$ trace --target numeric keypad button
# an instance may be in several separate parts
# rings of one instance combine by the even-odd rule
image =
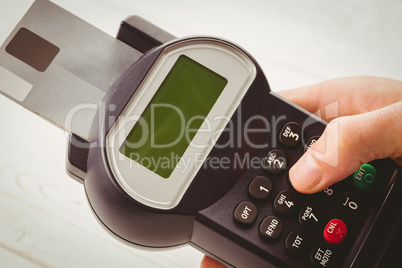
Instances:
[[[342,197],[339,202],[338,207],[342,215],[349,217],[355,216],[358,214],[360,207],[361,204],[360,197],[356,194],[352,192],[346,192]]]
[[[340,195],[342,192],[342,190],[338,183],[336,184],[334,184],[322,190],[318,193],[318,197],[319,196],[321,201],[326,202],[335,201],[335,202],[339,199]]]
[[[262,168],[269,173],[273,174],[277,174],[287,169],[287,159],[285,154],[280,150],[274,149],[276,150],[272,150],[263,158],[262,163]]]
[[[261,200],[265,199],[268,197],[272,190],[272,184],[270,180],[267,177],[263,176],[258,176],[253,179],[249,185],[248,190],[248,192],[253,198]]]
[[[279,213],[284,214],[290,214],[294,212],[296,208],[298,203],[298,199],[296,195],[296,194],[291,191],[287,190],[284,190],[277,194],[273,204],[274,209]]]
[[[301,127],[298,123],[294,122],[288,122],[282,129],[279,135],[279,141],[282,146],[288,147],[290,148],[295,147],[300,143],[301,137]]]
[[[311,229],[315,227],[320,223],[321,219],[321,213],[314,207],[309,205],[305,207],[301,210],[301,211],[298,218],[298,222],[299,222],[301,226]]]

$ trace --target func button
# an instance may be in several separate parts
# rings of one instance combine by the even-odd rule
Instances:
[[[314,136],[310,138],[305,145],[304,149],[304,153],[305,152],[313,146],[319,138],[321,136]]]

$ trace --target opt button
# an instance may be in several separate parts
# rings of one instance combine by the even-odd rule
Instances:
[[[258,215],[258,211],[255,205],[249,202],[241,202],[236,208],[234,212],[234,217],[237,222],[246,226],[249,225],[253,224],[256,219]]]
[[[347,228],[346,224],[342,221],[338,219],[331,219],[333,220],[329,221],[324,230],[324,237],[326,241],[333,244],[337,244],[343,241],[347,233]]]

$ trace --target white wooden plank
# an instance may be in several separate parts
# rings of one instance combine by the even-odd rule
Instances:
[[[120,243],[107,236],[95,221],[87,220],[83,226],[82,221],[74,222],[70,219],[60,210],[59,214],[49,210],[30,209],[30,205],[19,201],[10,209],[7,204],[13,203],[14,199],[8,200],[5,196],[0,196],[0,209],[7,217],[2,219],[2,225],[8,227],[0,229],[0,247],[10,250],[21,258],[40,267],[111,267],[115,265],[122,267],[136,266],[141,267],[183,267],[187,265],[192,266],[193,258],[187,258],[190,256],[195,257],[191,248],[181,250],[181,257],[171,258],[171,252],[146,252],[135,250]]]
[[[41,267],[36,265],[30,261],[25,259],[22,257],[20,257],[18,253],[14,253],[12,250],[10,251],[6,248],[0,246],[0,258],[1,262],[0,263],[2,268],[14,268],[18,267],[31,268],[38,268]]]
[[[397,0],[338,1],[304,0],[300,1],[290,0],[279,1],[269,0],[231,1],[227,0],[219,1],[210,0],[189,2],[184,0],[158,1],[135,1],[129,0],[109,1],[101,6],[97,0],[77,1],[54,0],[59,4],[79,15],[114,36],[119,21],[128,14],[138,14],[163,27],[178,36],[201,34],[220,36],[233,41],[249,50],[266,71],[273,89],[282,89],[341,76],[364,75],[383,76],[401,80],[402,56],[399,50],[402,44],[402,39],[398,33],[402,33],[402,2]],[[279,67],[282,75],[272,71]],[[109,19],[99,19],[102,14]]]
[[[40,267],[110,267],[114,265],[121,267],[128,267],[135,263],[141,267],[197,267],[202,255],[190,247],[168,252],[147,252],[134,249],[122,244],[108,235],[99,225],[92,214],[86,200],[83,186],[69,178],[64,172],[65,138],[64,133],[26,110],[22,109],[9,100],[4,100],[1,108],[9,113],[18,114],[14,119],[3,114],[0,116],[4,129],[0,145],[2,149],[0,153],[0,209],[1,213],[0,228],[0,247],[14,253],[17,257],[13,261],[12,255],[5,259],[4,264],[16,262],[20,259]],[[3,260],[0,258],[0,266],[3,267]],[[42,142],[35,142],[31,139],[38,139]]]

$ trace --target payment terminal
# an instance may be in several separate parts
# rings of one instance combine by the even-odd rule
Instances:
[[[390,159],[381,159],[365,164],[344,180],[316,194],[304,196],[293,189],[288,178],[289,169],[321,135],[326,123],[270,91],[266,77],[255,59],[239,46],[221,38],[196,36],[179,39],[138,17],[129,17],[122,22],[116,40],[48,1],[37,0],[0,48],[0,91],[8,97],[70,133],[67,151],[67,172],[84,186],[89,204],[98,220],[109,233],[126,244],[147,249],[162,249],[190,245],[229,267],[387,267],[396,258],[402,212],[401,169]]]

